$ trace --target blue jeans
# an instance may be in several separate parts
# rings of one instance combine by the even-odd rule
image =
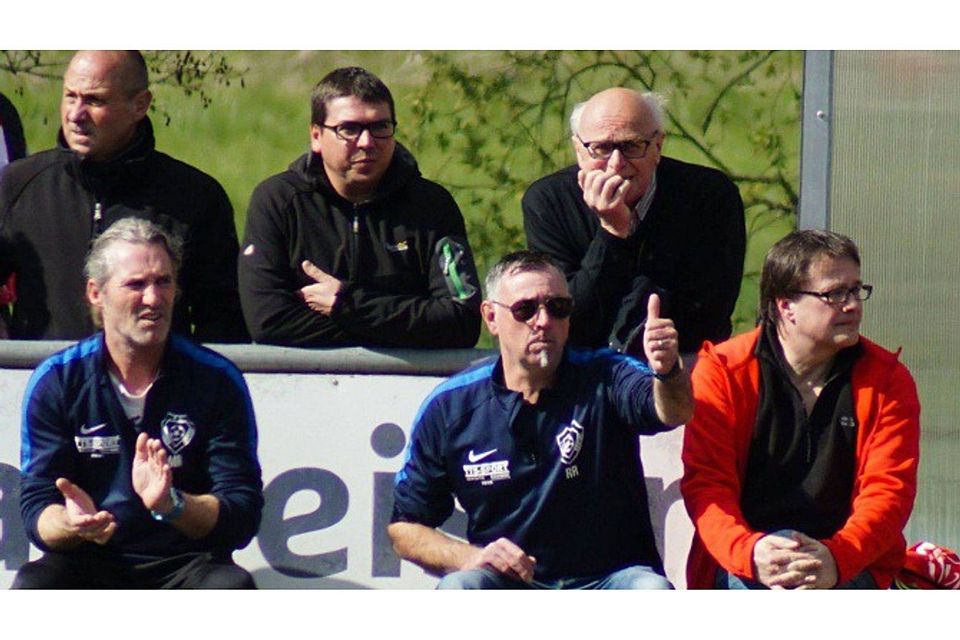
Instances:
[[[763,584],[745,579],[729,573],[722,568],[718,568],[714,585],[716,589],[727,589],[731,590],[756,589],[760,590],[767,589]],[[869,572],[865,570],[847,582],[833,588],[837,589],[877,589],[876,583]]]
[[[443,577],[437,585],[436,589],[543,589],[547,590],[564,589],[673,589],[665,577],[657,573],[649,567],[636,565],[625,568],[606,575],[578,578],[561,578],[547,581],[535,580],[528,584],[519,580],[514,580],[487,568],[454,572]]]

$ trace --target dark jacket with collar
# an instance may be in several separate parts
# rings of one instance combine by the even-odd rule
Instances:
[[[479,335],[481,292],[462,216],[453,198],[444,188],[423,178],[412,155],[398,143],[392,160],[370,201],[355,205],[339,196],[328,182],[320,156],[309,152],[290,165],[289,169],[260,183],[251,199],[239,268],[241,301],[249,330],[256,342],[308,347],[365,346],[431,348],[473,347]],[[300,267],[305,258],[343,283],[329,317],[310,310],[296,293],[313,282]]]
[[[622,240],[601,229],[597,215],[585,203],[577,179],[578,166],[568,167],[534,182],[523,197],[522,204],[528,247],[546,252],[556,259],[566,275],[575,306],[570,335],[571,344],[591,347],[610,346],[620,348],[645,319],[647,299],[651,293],[658,293],[662,301],[661,315],[673,319],[679,334],[681,352],[697,352],[704,340],[718,341],[731,336],[731,320],[742,279],[745,250],[745,228],[743,204],[736,186],[725,175],[715,169],[662,157],[657,169],[655,195],[646,216],[632,235]],[[642,356],[642,347],[637,339],[638,356]]]
[[[0,282],[11,271],[15,272],[17,297],[9,328],[12,339],[82,339],[95,331],[86,304],[83,265],[92,241],[119,218],[134,216],[154,221],[184,238],[184,260],[178,277],[181,294],[175,306],[173,330],[205,342],[244,342],[250,340],[241,318],[236,279],[237,236],[230,203],[220,184],[208,175],[155,149],[152,125],[148,118],[141,123],[135,142],[116,159],[100,163],[82,160],[66,145],[61,132],[57,148],[41,152],[7,166],[0,181]]]
[[[536,558],[537,579],[578,578],[600,575],[638,564],[664,572],[652,529],[638,437],[672,429],[657,418],[650,370],[641,361],[606,350],[590,351],[567,348],[552,387],[542,391],[535,406],[524,402],[521,394],[505,387],[500,358],[485,360],[444,382],[424,401],[414,421],[405,465],[397,475],[392,519],[437,527],[452,514],[455,496],[468,517],[467,538],[472,545],[482,547],[504,536]]]
[[[147,394],[143,418],[136,426],[126,416],[109,377],[103,333],[99,333],[45,360],[34,372],[26,388],[21,433],[21,513],[30,540],[45,549],[36,528],[40,513],[49,505],[64,503],[54,483],[58,477],[65,477],[86,491],[98,507],[114,514],[119,526],[104,548],[88,542],[76,551],[106,554],[136,562],[196,551],[210,551],[222,555],[247,545],[258,530],[263,503],[261,471],[257,456],[257,430],[251,398],[240,371],[225,358],[180,336],[171,335],[162,362],[160,374]],[[182,464],[173,468],[173,486],[190,494],[214,494],[221,504],[214,529],[204,538],[193,541],[168,524],[156,522],[132,489],[131,472],[135,441],[141,430],[153,438],[163,439],[164,422],[176,437],[166,444],[169,455],[179,455]]]

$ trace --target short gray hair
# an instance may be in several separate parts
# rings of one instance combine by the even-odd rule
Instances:
[[[504,255],[489,271],[485,280],[486,295],[488,300],[493,300],[497,296],[500,283],[504,275],[526,272],[542,272],[554,270],[563,277],[563,272],[555,261],[550,255],[543,252],[532,250],[521,250]]]
[[[132,244],[150,245],[155,244],[163,246],[172,262],[175,276],[179,271],[183,254],[183,242],[178,236],[169,232],[157,224],[141,218],[127,217],[117,221],[95,240],[85,262],[84,271],[86,278],[91,279],[101,288],[112,275],[110,260],[110,249],[116,242],[126,242]]]
[[[655,92],[633,92],[646,104],[650,111],[652,119],[657,131],[664,132],[664,109],[667,102],[666,98],[662,94]],[[579,126],[582,113],[588,101],[584,101],[574,105],[570,115],[570,122],[571,134],[575,136],[579,134]]]

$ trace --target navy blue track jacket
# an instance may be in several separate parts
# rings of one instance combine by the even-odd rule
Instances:
[[[210,551],[222,556],[247,545],[258,530],[263,503],[261,471],[256,452],[257,430],[251,398],[240,371],[227,359],[184,338],[171,334],[158,377],[147,395],[143,418],[137,426],[126,417],[108,374],[103,332],[48,358],[34,372],[25,391],[21,433],[21,512],[29,538],[40,548],[46,549],[37,532],[38,516],[48,505],[64,501],[54,482],[64,476],[86,491],[98,507],[112,513],[120,526],[104,548],[89,542],[76,549],[81,552],[99,553],[139,562],[195,551]],[[173,468],[173,486],[190,494],[214,494],[221,504],[215,528],[204,538],[193,541],[168,524],[155,521],[132,488],[131,473],[135,442],[140,431],[164,440],[169,454],[182,464]]]
[[[505,388],[499,359],[487,360],[445,381],[426,399],[415,420],[407,460],[397,477],[393,519],[438,527],[452,514],[455,496],[468,516],[468,541],[480,547],[505,536],[537,559],[535,574],[539,580],[599,576],[632,565],[646,565],[663,572],[650,521],[638,436],[672,429],[658,420],[653,400],[651,371],[641,362],[606,349],[594,352],[567,348],[553,387],[542,391],[536,405],[525,404],[521,394]]]

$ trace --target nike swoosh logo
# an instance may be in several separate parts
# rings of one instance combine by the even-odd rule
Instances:
[[[468,458],[469,462],[474,463],[484,459],[492,454],[498,450],[495,448],[479,454],[474,454],[472,449],[468,454]]]
[[[105,423],[100,424],[89,428],[84,425],[81,427],[80,432],[83,435],[87,435],[93,433],[102,429],[108,425]]]

